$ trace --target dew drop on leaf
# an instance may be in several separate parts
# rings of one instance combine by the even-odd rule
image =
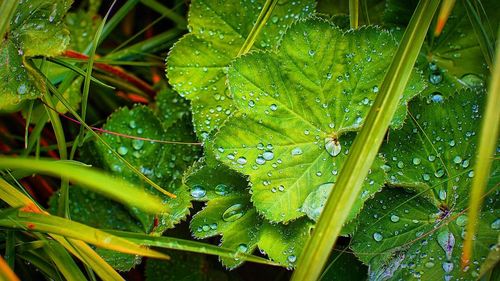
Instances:
[[[496,220],[491,223],[490,227],[494,230],[499,230],[500,228],[500,218],[497,218]]]
[[[400,218],[400,217],[396,215],[392,215],[390,218],[391,221],[395,223],[398,222],[399,222]]]
[[[331,138],[325,138],[325,148],[326,150],[330,155],[335,157],[336,156],[341,152],[341,146],[337,139],[335,140]]]
[[[447,260],[451,260],[452,256],[453,248],[455,244],[455,238],[452,232],[448,231],[449,230],[444,230],[437,235],[437,241],[440,246],[444,250],[446,257]]]
[[[224,196],[230,193],[230,189],[227,185],[223,184],[218,184],[215,188],[215,193],[219,195]]]
[[[117,150],[118,153],[123,156],[127,154],[128,152],[128,151],[127,147],[123,146],[120,146]]]
[[[376,231],[373,235],[373,239],[378,242],[382,241],[383,239],[383,237],[381,233],[377,232]]]
[[[198,185],[194,185],[190,193],[192,197],[198,199],[203,198],[206,194],[206,190],[202,187],[204,186]]]
[[[303,152],[301,148],[297,147],[298,148],[294,148],[291,152],[291,155],[294,156],[301,155]]]
[[[232,222],[237,220],[243,216],[245,212],[244,207],[243,205],[238,203],[239,204],[235,204],[226,209],[222,215],[222,219],[227,222]]]

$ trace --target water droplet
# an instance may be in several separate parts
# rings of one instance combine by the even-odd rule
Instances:
[[[470,87],[473,88],[480,88],[484,86],[484,82],[481,78],[474,74],[465,74],[467,75],[462,76],[460,80],[465,84]]]
[[[434,263],[429,261],[430,262],[426,262],[425,265],[426,268],[431,268],[435,266],[435,264]]]
[[[443,79],[442,75],[438,72],[434,72],[429,75],[429,82],[435,85],[439,84]]]
[[[396,215],[392,215],[390,218],[391,221],[397,223],[395,222],[399,222],[400,218],[400,217]]]
[[[497,218],[495,221],[494,220],[490,226],[491,228],[495,230],[499,230],[500,228],[500,218]]]
[[[230,193],[230,189],[227,185],[223,184],[218,184],[215,188],[215,193],[219,195],[224,196]]]
[[[400,160],[397,164],[397,167],[401,169],[404,168],[404,163],[401,161]]]
[[[291,152],[291,154],[292,156],[301,155],[303,152],[301,148],[297,147],[298,148],[294,148]]]
[[[446,200],[447,196],[447,194],[446,190],[442,189],[443,190],[439,190],[439,199],[443,201]]]
[[[378,86],[373,86],[372,90],[374,93],[378,93],[379,91],[379,90]]]
[[[419,158],[415,158],[417,157],[413,158],[412,163],[415,165],[419,165],[421,163],[421,159]]]
[[[443,96],[439,93],[433,93],[431,97],[431,101],[435,103],[442,103],[444,100]]]
[[[334,157],[341,153],[341,146],[337,139],[327,138],[325,138],[325,148],[328,153],[332,156]]]
[[[135,129],[137,126],[136,122],[133,120],[132,119],[129,123],[129,127],[132,129]]]
[[[256,158],[255,162],[260,165],[262,165],[266,163],[266,161],[262,156],[261,158],[260,156]]]
[[[124,146],[120,146],[117,150],[118,154],[120,154],[122,156],[126,155],[128,152],[128,148]]]
[[[453,263],[449,262],[444,262],[442,265],[443,270],[447,273],[448,273],[452,271],[454,266],[453,267]]]
[[[277,109],[277,105],[276,104],[272,104],[271,103],[270,108],[272,111],[276,111]]]
[[[237,220],[242,217],[245,213],[244,207],[243,205],[238,203],[239,204],[235,204],[226,209],[222,215],[222,219],[227,222],[232,222]]]
[[[192,197],[198,199],[203,198],[206,194],[206,190],[202,187],[204,186],[198,185],[194,185],[196,186],[193,186],[190,193]]]
[[[469,160],[465,159],[467,160],[465,160],[462,162],[462,166],[463,168],[467,168],[468,167],[470,163]]]
[[[255,106],[255,102],[252,100],[251,99],[248,103],[248,104],[250,107],[254,107]]]
[[[470,178],[473,178],[474,176],[474,171],[470,170],[472,171],[468,171],[470,172],[466,175]]]
[[[462,158],[459,156],[455,156],[453,160],[454,163],[456,164],[460,164],[462,162]]]
[[[243,165],[247,163],[247,161],[245,157],[239,157],[236,162],[239,164]]]
[[[455,244],[455,238],[453,234],[453,233],[448,230],[444,230],[437,235],[437,241],[440,246],[444,250],[446,257],[447,260],[451,260],[452,256],[453,248]]]
[[[297,259],[295,255],[289,255],[291,256],[287,256],[289,257],[287,258],[290,263],[294,263],[296,260]]]
[[[17,93],[21,95],[24,95],[27,91],[27,85],[23,83],[24,84],[19,85],[17,89]]]
[[[434,174],[437,178],[441,178],[445,173],[444,170],[440,169],[438,169]]]
[[[273,16],[271,19],[272,23],[277,23],[279,19],[277,16]]]
[[[274,157],[274,153],[271,151],[265,151],[262,155],[263,158],[268,161],[273,159]]]
[[[426,173],[422,174],[422,179],[425,181],[429,181],[430,179],[430,175]]]
[[[466,226],[468,219],[468,217],[464,215],[460,215],[456,220],[455,222],[458,226],[462,227]]]
[[[142,149],[143,145],[144,145],[144,141],[142,140],[141,140],[136,139],[132,140],[132,146],[135,150],[139,150]]]
[[[383,239],[383,237],[381,233],[377,232],[376,231],[373,235],[374,240],[378,242],[382,241]]]
[[[248,251],[248,247],[247,245],[242,243],[241,245],[240,243],[237,249],[238,252],[246,253]]]
[[[308,54],[311,56],[314,56],[315,55],[315,51],[313,50],[309,50]]]

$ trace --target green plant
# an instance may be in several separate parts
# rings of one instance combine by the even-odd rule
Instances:
[[[0,197],[3,201],[0,222],[5,262],[0,261],[6,280],[16,280],[9,267],[23,279],[128,279],[127,272],[141,271],[147,280],[255,280],[244,272],[247,267],[263,279],[338,280],[494,280],[498,275],[498,243],[500,236],[498,141],[498,76],[498,63],[494,63],[495,42],[500,23],[498,0],[445,1],[438,21],[439,0],[404,1],[390,0],[357,1],[267,0],[237,1],[192,0],[189,6],[180,0],[165,5],[154,0],[131,0],[118,7],[94,0],[78,1],[1,1],[0,80],[6,85],[0,91],[0,151]],[[345,268],[357,268],[359,275],[350,279]],[[217,255],[225,270],[216,262],[200,254]],[[191,237],[219,242],[218,247],[206,241],[191,241]],[[259,272],[257,264],[277,267]],[[168,28],[156,34],[157,22]],[[136,268],[146,258],[144,270]],[[134,20],[134,13],[148,15]]]

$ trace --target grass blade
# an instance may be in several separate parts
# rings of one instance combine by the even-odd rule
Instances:
[[[312,236],[304,248],[298,263],[297,268],[292,277],[293,281],[304,280],[317,280],[327,260],[331,250],[354,203],[360,191],[363,182],[377,154],[404,88],[409,78],[430,24],[439,4],[440,0],[422,0],[417,7],[405,32],[403,38],[381,86],[380,92],[373,105],[360,132],[356,137],[346,162],[343,166],[334,188],[325,205]]]
[[[127,240],[83,224],[60,217],[28,212],[19,211],[13,214],[9,214],[6,218],[0,218],[0,226],[22,230],[49,233],[76,239],[104,248],[124,253],[163,259],[168,259],[169,257],[163,254],[138,245]]]
[[[489,86],[487,101],[480,134],[479,139],[478,151],[476,157],[476,163],[474,169],[475,176],[472,181],[471,190],[469,200],[468,222],[466,230],[466,234],[462,251],[461,263],[463,268],[469,264],[472,251],[473,238],[475,235],[484,193],[487,184],[499,134],[500,122],[500,116],[498,111],[500,107],[500,42],[497,42],[496,56],[492,79]]]
[[[167,209],[160,198],[146,192],[142,189],[138,188],[127,182],[118,178],[114,178],[110,175],[96,169],[73,164],[72,163],[29,158],[14,158],[0,157],[0,168],[7,169],[21,169],[54,176],[64,177],[72,181],[76,182],[97,193],[104,195],[130,207],[135,207],[153,214],[164,213]]]
[[[1,255],[0,257],[0,280],[11,281],[18,281],[20,280],[15,274],[5,261]]]
[[[73,259],[65,249],[59,244],[53,241],[46,241],[44,249],[45,253],[48,255],[55,265],[66,279],[67,280],[84,280],[86,279],[82,272],[77,265]]]
[[[239,51],[238,56],[245,54],[250,51],[257,37],[264,26],[270,17],[275,7],[278,2],[277,0],[267,0],[264,5],[257,19],[245,41]]]
[[[5,33],[8,32],[10,25],[10,21],[13,16],[19,2],[20,1],[2,1],[0,5],[0,38],[5,38]]]
[[[171,20],[176,23],[178,28],[185,29],[187,28],[187,23],[185,19],[170,9],[163,5],[157,1],[153,0],[141,0],[141,3],[155,11],[170,19]]]
[[[488,65],[490,70],[493,69],[494,51],[494,44],[487,31],[486,32],[485,24],[483,23],[478,11],[471,2],[470,0],[464,0],[464,6],[478,41],[485,60]]]
[[[434,36],[437,37],[440,35],[452,11],[455,4],[456,0],[443,0],[438,17],[437,22],[434,33]]]
[[[359,0],[349,0],[349,10],[350,28],[353,29],[357,29],[359,25]]]
[[[252,255],[239,252],[238,254],[233,250],[228,249],[200,242],[164,236],[158,237],[148,235],[140,233],[129,232],[112,230],[107,232],[131,241],[138,244],[146,246],[151,246],[169,249],[178,250],[211,255],[216,255],[220,257],[224,257],[233,259],[237,257],[239,259],[251,262],[269,265],[278,265],[270,260]]]

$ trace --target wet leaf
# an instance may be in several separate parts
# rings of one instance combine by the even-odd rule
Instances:
[[[215,137],[214,152],[219,159],[232,168],[250,177],[252,192],[252,200],[259,213],[271,221],[287,222],[305,215],[300,210],[309,194],[325,183],[334,183],[348,153],[356,132],[360,129],[373,101],[397,46],[391,34],[374,27],[343,33],[327,21],[316,18],[296,23],[287,31],[277,53],[255,52],[235,60],[228,71],[229,83],[238,111],[228,120]],[[366,199],[373,195],[382,185],[384,176],[381,168],[381,160],[376,160],[358,201],[351,214],[349,220],[355,217]],[[406,115],[406,101],[423,90],[424,84],[416,72],[410,82],[393,121],[393,126],[400,126]]]
[[[199,137],[204,138],[212,131],[220,126],[235,109],[225,83],[226,79],[225,71],[231,60],[235,58],[252,28],[265,1],[261,0],[253,1],[227,1],[197,0],[191,2],[189,16],[189,28],[191,32],[176,43],[169,55],[167,62],[167,74],[171,84],[178,93],[192,102],[192,107],[195,129]],[[277,4],[270,19],[264,27],[254,45],[254,49],[273,49],[288,26],[295,20],[306,16],[312,13],[314,9],[314,1],[305,0],[289,1]]]
[[[195,215],[191,222],[190,227],[194,236],[199,239],[222,235],[221,246],[226,248],[235,250],[235,259],[221,258],[224,265],[230,269],[238,266],[243,262],[237,257],[238,253],[251,253],[258,248],[271,259],[289,268],[294,266],[305,242],[309,235],[309,231],[313,223],[304,218],[293,222],[287,225],[279,224],[272,224],[262,219],[257,213],[250,200],[247,188],[247,182],[243,177],[220,164],[216,166],[209,166],[202,162],[197,162],[186,175],[186,184],[190,187],[192,197],[196,200],[207,201],[206,207]]]
[[[402,129],[390,133],[390,142],[381,149],[387,161],[386,170],[388,174],[389,185],[397,187],[387,189],[368,202],[359,219],[358,229],[353,239],[352,247],[359,258],[370,266],[370,280],[420,279],[425,280],[453,280],[461,278],[465,280],[477,280],[480,264],[488,254],[490,247],[494,248],[500,229],[500,209],[499,192],[494,186],[498,181],[499,166],[494,163],[492,183],[482,211],[470,267],[463,273],[460,267],[460,257],[467,219],[465,212],[468,205],[468,195],[473,173],[472,169],[477,140],[476,134],[479,126],[483,103],[483,95],[470,92],[459,92],[452,98],[440,102],[434,103],[421,99],[410,104],[410,111],[414,119],[408,121]]]
[[[0,49],[0,59],[3,63],[0,66],[0,80],[3,86],[0,92],[0,110],[12,110],[19,106],[21,102],[27,99],[34,99],[41,95],[45,90],[44,86],[30,73],[29,69],[25,67],[24,60],[29,57],[40,56],[52,57],[57,55],[64,51],[69,43],[70,39],[68,30],[64,27],[63,18],[73,1],[69,0],[59,0],[55,1],[39,0],[20,2],[10,24],[10,30],[2,41]]]

